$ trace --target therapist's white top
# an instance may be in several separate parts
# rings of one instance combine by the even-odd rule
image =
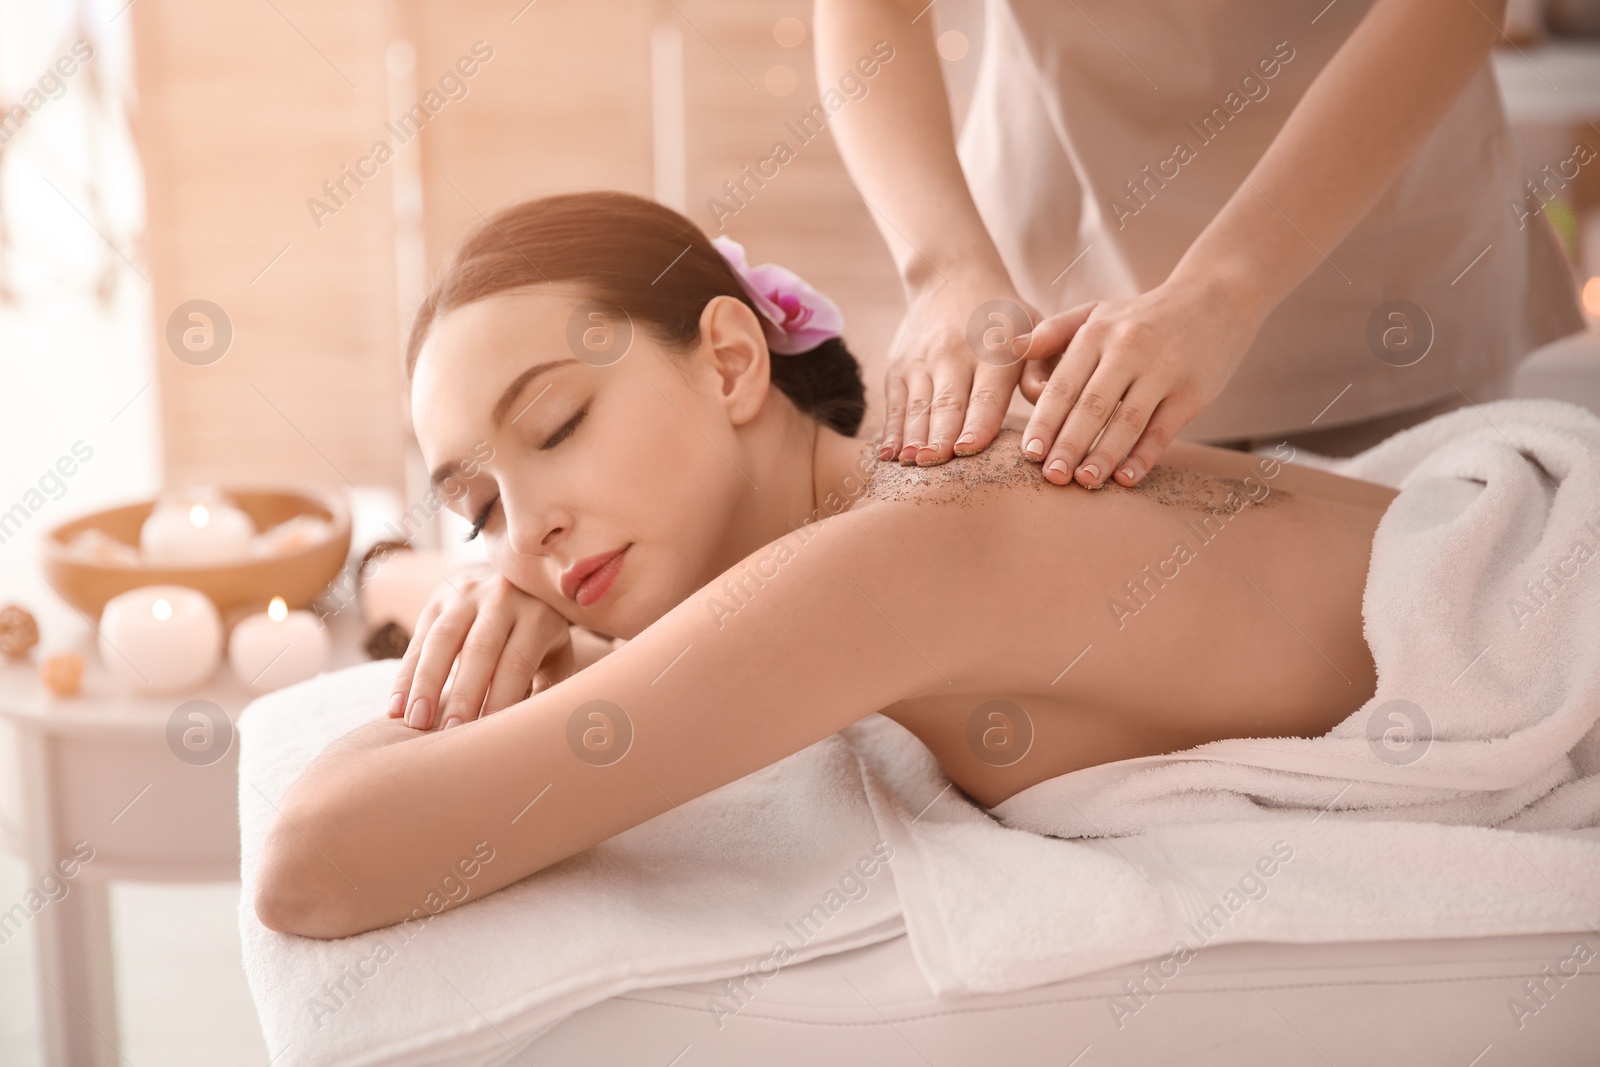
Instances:
[[[1022,297],[1047,314],[1093,299],[1135,295],[1160,283],[1257,162],[1305,90],[1367,11],[1371,0],[1298,3],[1268,0],[988,0],[981,70],[960,138],[960,159],[977,206]],[[1355,422],[1465,393],[1509,371],[1534,347],[1584,328],[1569,269],[1536,199],[1525,190],[1491,66],[1486,62],[1373,209],[1270,316],[1225,391],[1180,433],[1196,441],[1267,435]]]

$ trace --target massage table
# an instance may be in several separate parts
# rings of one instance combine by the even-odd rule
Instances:
[[[616,1063],[708,1067],[809,1065],[1075,1067],[1099,1064],[1323,1065],[1402,1064],[1412,1067],[1485,1067],[1509,1064],[1555,1067],[1600,1064],[1600,938],[1593,929],[1563,933],[1458,939],[1297,944],[1244,943],[1201,948],[1167,980],[1153,964],[1141,1005],[1124,983],[1140,983],[1145,965],[1125,965],[1068,981],[1012,993],[941,1001],[929,993],[904,936],[783,968],[718,1025],[711,998],[727,997],[720,981],[629,992],[582,1010],[525,1047],[491,1063],[607,1067]],[[1524,986],[1537,977],[1546,983],[1542,1006]],[[1560,981],[1542,977],[1546,966]]]

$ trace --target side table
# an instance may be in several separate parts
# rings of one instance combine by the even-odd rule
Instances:
[[[38,680],[36,663],[0,662],[0,845],[24,858],[30,895],[21,902],[0,901],[0,943],[32,930],[45,1062],[53,1067],[109,1067],[120,1062],[107,889],[111,879],[155,881],[230,881],[239,878],[237,717],[254,697],[223,662],[210,680],[193,691],[159,698],[132,697],[118,691],[101,663],[90,634],[74,650],[84,656],[86,667],[81,693],[67,698],[53,696]],[[328,618],[332,652],[327,671],[363,662],[364,624],[354,606]],[[190,700],[209,700],[227,719],[191,735],[187,748],[180,738],[196,722],[178,708]]]

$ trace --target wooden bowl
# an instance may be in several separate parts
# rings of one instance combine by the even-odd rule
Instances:
[[[178,584],[206,593],[225,617],[232,609],[265,607],[273,596],[282,596],[290,608],[303,608],[319,597],[345,564],[351,541],[351,519],[343,498],[338,493],[282,489],[221,487],[223,494],[254,520],[258,533],[303,513],[331,523],[329,537],[305,547],[269,557],[245,559],[235,563],[188,566],[152,566],[89,561],[67,552],[67,543],[83,530],[94,528],[137,549],[142,524],[155,506],[154,500],[116,507],[80,517],[50,530],[41,543],[41,560],[46,578],[69,603],[97,622],[107,601],[128,590],[156,584]]]

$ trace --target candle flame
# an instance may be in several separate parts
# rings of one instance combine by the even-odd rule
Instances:
[[[173,613],[172,606],[168,600],[164,598],[159,598],[151,603],[151,614],[156,620],[164,622],[171,619]]]
[[[198,529],[203,529],[209,525],[209,512],[205,505],[197,504],[191,508],[189,516],[191,524]]]
[[[285,600],[281,597],[273,597],[269,605],[268,612],[269,618],[275,622],[281,622],[286,619],[288,612],[287,606]]]

